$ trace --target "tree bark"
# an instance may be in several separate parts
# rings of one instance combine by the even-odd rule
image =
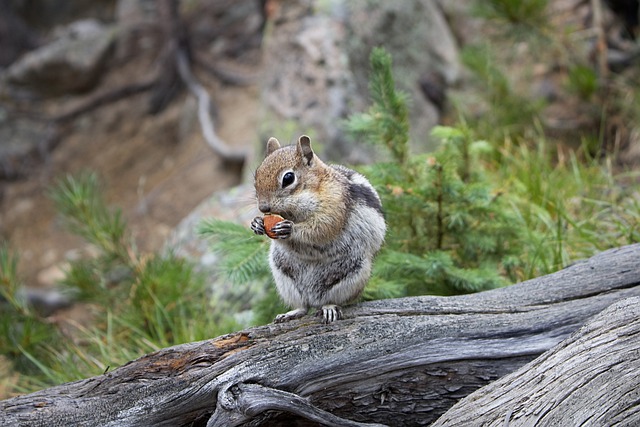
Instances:
[[[634,297],[615,303],[562,343],[525,366],[477,391],[459,402],[440,418],[432,427],[477,425],[488,426],[582,426],[586,425],[607,426],[639,426],[640,420],[640,298]]]
[[[370,302],[344,309],[345,319],[327,326],[311,316],[284,324],[269,324],[209,340],[167,348],[142,357],[104,375],[59,386],[0,402],[0,425],[99,425],[103,426],[184,425],[233,426],[335,425],[356,426],[376,423],[395,426],[426,425],[435,421],[457,402],[479,388],[517,370],[566,339],[590,319],[615,302],[640,295],[640,244],[607,251],[553,274],[497,290],[455,297],[420,297]],[[495,409],[504,424],[506,411],[511,410],[506,426],[524,418],[522,413],[546,414],[551,406],[561,408],[564,394],[558,394],[570,377],[584,375],[568,356],[582,353],[589,358],[592,351],[581,342],[579,334],[598,329],[591,324],[561,345],[567,353],[566,364],[560,356],[552,365],[537,361],[531,366],[555,366],[550,377],[510,377],[515,390],[499,398],[512,404]],[[610,315],[612,331],[591,336],[596,344],[599,338],[633,352],[627,357],[637,359],[637,332],[615,326]],[[547,384],[549,401],[535,394],[536,380]],[[637,393],[630,399],[617,412],[637,411]],[[533,392],[531,400],[516,400],[525,388]],[[605,381],[598,402],[611,395]],[[599,361],[608,351],[595,346],[594,353]],[[589,400],[578,401],[577,414]],[[479,424],[474,417],[466,423]],[[481,403],[491,406],[491,398]],[[455,425],[443,419],[442,425]]]

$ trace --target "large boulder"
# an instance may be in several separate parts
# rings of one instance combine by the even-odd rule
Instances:
[[[456,82],[460,74],[457,44],[439,5],[431,0],[415,0],[400,2],[387,2],[376,0],[333,1],[297,0],[270,2],[269,23],[264,43],[265,73],[262,82],[262,95],[265,113],[261,123],[261,141],[271,136],[294,140],[300,133],[309,133],[313,139],[319,141],[325,158],[345,162],[358,162],[368,159],[361,146],[350,146],[341,122],[353,113],[365,110],[369,104],[368,81],[370,52],[374,46],[383,46],[392,53],[397,86],[409,94],[411,105],[411,129],[416,151],[425,151],[425,137],[440,118],[439,102],[447,86]]]
[[[29,52],[13,63],[6,71],[6,81],[11,84],[25,88],[44,96],[58,96],[63,94],[83,92],[92,89],[98,82],[105,69],[107,61],[112,51],[116,33],[115,27],[105,26],[94,20],[83,20],[74,23],[65,28],[55,40],[39,48]]]

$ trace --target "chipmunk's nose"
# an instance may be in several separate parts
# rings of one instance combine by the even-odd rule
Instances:
[[[260,201],[258,207],[261,212],[266,214],[271,212],[271,208],[269,203],[265,201]]]

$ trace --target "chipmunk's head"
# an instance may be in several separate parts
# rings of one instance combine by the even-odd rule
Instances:
[[[282,147],[276,138],[270,138],[267,144],[266,157],[256,171],[254,182],[259,210],[264,213],[272,213],[280,215],[295,222],[303,219],[318,207],[318,188],[322,179],[323,172],[327,167],[314,153],[311,147],[311,142],[309,136],[303,135],[298,140],[296,145]]]

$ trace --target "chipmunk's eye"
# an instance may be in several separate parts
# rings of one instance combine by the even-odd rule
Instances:
[[[293,172],[289,171],[284,174],[282,178],[282,188],[285,188],[289,186],[295,182],[295,175]]]

